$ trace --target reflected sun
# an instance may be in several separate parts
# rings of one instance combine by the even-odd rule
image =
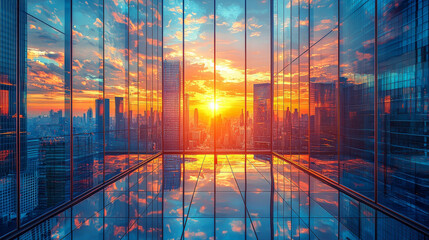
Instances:
[[[209,104],[210,110],[214,111],[215,110],[219,109],[218,103],[215,104],[214,102],[210,102]]]

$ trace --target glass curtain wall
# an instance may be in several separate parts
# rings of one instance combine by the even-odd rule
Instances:
[[[1,20],[0,75],[0,114],[1,118],[0,153],[0,236],[12,231],[54,208],[69,201],[132,166],[161,151],[162,68],[162,16],[161,1],[114,0],[76,1],[45,1],[27,0],[19,1],[1,0],[0,16]]]
[[[271,151],[271,88],[270,51],[270,1],[256,1],[236,0],[232,1],[216,0],[203,1],[187,0],[165,0],[164,5],[164,86],[164,151],[178,152],[249,151],[255,150]]]
[[[335,181],[382,205],[402,214],[423,225],[429,226],[428,176],[428,98],[428,75],[428,1],[394,0],[365,1],[336,1],[276,0],[273,5],[274,17],[273,32],[274,94],[273,151],[293,161]]]

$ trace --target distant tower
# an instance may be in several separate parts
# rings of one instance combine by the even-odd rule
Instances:
[[[270,104],[271,93],[271,87],[270,83],[266,83],[262,84],[254,84],[253,110],[254,115],[253,126],[253,137],[254,145],[256,149],[268,149],[271,141],[270,124],[271,102]]]
[[[87,111],[87,122],[90,123],[93,121],[93,112],[92,108],[89,108]]]
[[[105,130],[109,131],[110,119],[110,101],[111,100],[107,99],[104,100],[105,104],[103,104],[103,99],[96,99],[95,102],[96,108],[95,113],[96,125],[96,129],[97,133],[101,133],[101,134],[98,135],[102,138],[102,134]],[[103,127],[103,115],[105,115],[104,120],[104,124],[105,126],[103,130]],[[108,134],[106,134],[106,139],[108,136]]]
[[[39,170],[39,203],[43,208],[47,208],[55,206],[59,203],[64,201],[69,198],[70,186],[69,181],[70,177],[69,173],[70,165],[69,159],[66,156],[66,144],[64,138],[48,138],[40,141],[39,150],[39,163],[40,161]]]
[[[124,98],[122,97],[115,97],[115,137],[117,138],[125,135],[125,132],[124,132],[126,128],[125,126],[124,109]]]
[[[196,107],[194,110],[194,126],[197,127],[199,126],[199,122],[197,121],[199,121],[198,110]]]
[[[240,126],[244,126],[244,111],[243,108],[240,116]]]
[[[184,137],[185,137],[184,141],[185,145],[185,149],[189,148],[188,147],[189,139],[189,103],[189,94],[185,94],[184,115]]]

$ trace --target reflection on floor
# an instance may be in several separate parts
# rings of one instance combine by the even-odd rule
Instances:
[[[36,239],[40,234],[45,239],[226,239],[428,239],[427,237],[410,228],[314,178],[282,160],[270,155],[217,155],[216,160],[214,155],[164,155],[147,164],[70,209],[47,221],[23,235],[21,239]]]

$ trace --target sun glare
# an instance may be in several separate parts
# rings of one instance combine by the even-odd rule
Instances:
[[[213,111],[218,109],[219,108],[218,103],[215,104],[214,102],[210,102],[210,104],[209,105],[211,110]]]

